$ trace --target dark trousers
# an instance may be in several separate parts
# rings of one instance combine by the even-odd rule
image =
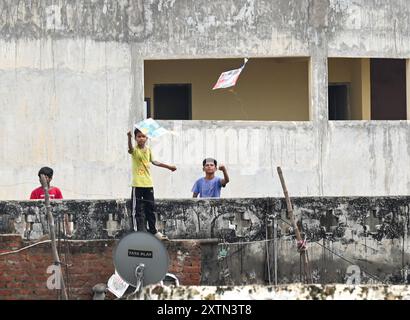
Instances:
[[[153,188],[132,187],[132,191],[131,198],[132,207],[133,227],[135,231],[146,231],[146,222],[148,222],[148,231],[153,234],[157,233],[156,224],[156,219],[154,211],[154,192]],[[144,217],[144,212],[145,214],[145,220]]]

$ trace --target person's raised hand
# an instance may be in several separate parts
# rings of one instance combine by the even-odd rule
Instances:
[[[225,165],[221,164],[220,166],[219,164],[219,170],[223,171],[224,170],[226,169]]]
[[[128,137],[131,138],[132,138],[132,136],[131,131],[128,131],[127,134]]]
[[[177,170],[176,166],[172,165],[170,167],[169,165],[169,170],[173,171],[172,172],[176,170]]]

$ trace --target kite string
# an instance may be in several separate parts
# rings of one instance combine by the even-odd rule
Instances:
[[[240,109],[244,116],[245,116],[245,120],[250,120],[250,118],[246,111],[245,110],[242,100],[239,96],[237,92],[236,92],[233,87],[232,89],[227,90],[232,93],[237,101],[238,101],[240,105]]]

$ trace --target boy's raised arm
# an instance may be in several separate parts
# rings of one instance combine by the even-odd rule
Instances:
[[[128,140],[128,153],[132,154],[133,152],[132,137],[131,131],[129,131],[127,132]]]
[[[229,178],[226,168],[224,165],[220,165],[219,168],[223,173],[224,177],[221,181],[221,184],[224,188],[229,181],[230,181]]]
[[[177,170],[176,166],[172,165],[167,165],[167,164],[156,161],[152,161],[152,164],[159,167],[165,168],[169,170],[173,171]]]

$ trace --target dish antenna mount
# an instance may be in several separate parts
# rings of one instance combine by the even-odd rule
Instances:
[[[163,280],[168,270],[169,263],[169,259],[167,251],[163,243],[149,232],[133,232],[123,237],[116,246],[113,253],[113,259],[115,268],[119,276],[127,283],[137,289],[133,293],[141,292],[143,286],[159,282]]]

